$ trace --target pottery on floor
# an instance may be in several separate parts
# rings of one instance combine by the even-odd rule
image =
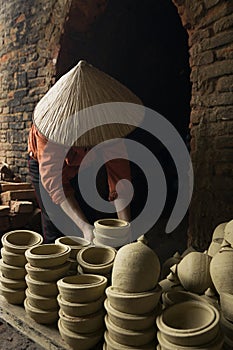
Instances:
[[[224,292],[229,293],[233,293],[233,273],[232,275],[233,267],[233,249],[230,247],[222,247],[218,253],[214,255],[214,256],[211,261],[210,266],[210,272],[211,276],[214,286],[218,293],[219,294],[223,293]]]
[[[61,278],[66,276],[70,268],[70,262],[67,261],[62,265],[57,266],[48,268],[40,268],[32,266],[28,263],[24,266],[29,276],[33,279],[39,281],[50,282],[54,282]]]
[[[30,265],[34,267],[45,268],[49,268],[61,265],[65,263],[68,259],[70,254],[71,248],[68,246],[63,245],[59,244],[55,244],[51,243],[53,244],[44,244],[34,247],[28,249],[25,253],[26,258]]]
[[[223,313],[223,311],[221,314],[220,325],[224,335],[225,336],[232,340],[233,342],[233,322],[230,321],[226,318],[225,317]]]
[[[63,326],[61,320],[59,320],[58,323],[58,328],[61,336],[64,341],[69,345],[70,345],[73,350],[87,350],[91,349],[98,344],[101,339],[103,335],[103,329],[102,331],[98,330],[97,332],[91,333],[81,334],[73,332],[70,331]]]
[[[220,303],[223,316],[229,321],[233,323],[233,292],[232,294],[224,292],[220,294]],[[233,335],[232,333],[232,337],[233,339]]]
[[[145,292],[135,293],[127,293],[120,290],[111,286],[108,287],[105,292],[110,303],[112,307],[121,312],[129,313],[138,315],[143,314],[150,312],[155,309],[158,304],[162,291],[161,287],[158,284],[153,290]]]
[[[25,298],[25,289],[20,289],[18,290],[7,288],[0,283],[0,295],[1,295],[6,299],[8,303],[18,305],[22,304]]]
[[[24,254],[20,254],[9,252],[3,248],[1,248],[1,255],[4,262],[5,263],[12,266],[24,267],[27,261]]]
[[[169,290],[171,291],[164,292],[162,295],[163,306],[168,307],[174,304],[175,304],[187,301],[195,301],[203,302],[203,301],[202,297],[194,293],[189,292],[185,291],[173,290]]]
[[[147,344],[151,342],[155,339],[156,335],[156,332],[155,327],[151,327],[145,330],[139,331],[134,331],[122,328],[117,326],[112,323],[107,315],[105,317],[105,324],[109,334],[113,340],[121,345],[121,344],[134,347],[137,346],[142,346]],[[120,350],[120,345],[119,348]]]
[[[112,237],[109,235],[107,236],[100,233],[97,233],[96,230],[93,230],[94,238],[93,242],[95,246],[107,246],[115,248],[118,248],[126,244],[130,243],[131,239],[130,234],[122,237]],[[128,232],[130,233],[130,231]]]
[[[70,263],[70,267],[69,270],[73,271],[77,271],[78,265],[77,259],[69,258],[68,261]]]
[[[221,247],[223,240],[222,238],[217,238],[213,240],[210,244],[207,252],[210,257],[213,257],[221,248]]]
[[[67,301],[64,300],[60,294],[59,294],[57,298],[60,309],[66,314],[70,316],[77,317],[79,317],[89,315],[97,312],[102,309],[103,309],[104,305],[105,295],[103,295],[98,299],[91,302],[81,303],[75,303]]]
[[[71,236],[64,236],[56,239],[55,242],[57,244],[61,244],[71,247],[70,258],[75,259],[76,259],[77,255],[77,254],[82,248],[90,245],[91,243],[87,240],[81,237]]]
[[[58,309],[58,304],[57,299],[54,295],[54,297],[44,297],[37,295],[34,294],[27,288],[25,292],[26,294],[26,296],[31,306],[46,311],[53,309]]]
[[[9,264],[4,263],[3,259],[0,259],[0,270],[3,276],[9,279],[21,280],[24,279],[25,276],[27,272],[26,273],[25,267],[20,267],[8,265]]]
[[[112,273],[112,286],[121,290],[125,292],[129,292],[137,293],[152,290],[156,287],[159,278],[160,272],[160,263],[158,258],[154,251],[139,240],[138,242],[128,244],[120,248],[117,253],[113,266]]]
[[[231,246],[233,249],[233,220],[230,221],[225,225],[224,230],[224,240],[228,242]]]
[[[146,350],[154,350],[155,348],[155,341],[153,341],[148,344],[143,345],[139,346],[127,346],[119,343],[112,339],[108,331],[105,331],[104,336],[106,348],[108,350]]]
[[[57,297],[58,293],[58,290],[56,282],[46,282],[38,281],[33,279],[28,275],[26,275],[25,279],[29,290],[32,294],[44,297]]]
[[[197,346],[209,343],[214,340],[219,332],[219,326],[220,316],[218,310],[210,304],[193,301],[186,301],[186,302],[175,304],[164,310],[161,315],[157,317],[156,322],[158,328],[163,334],[166,339],[170,342],[180,346]]]
[[[24,307],[27,314],[35,321],[40,324],[52,324],[58,321],[58,310],[56,309],[46,310],[42,310],[39,308],[33,307],[30,303],[28,298],[27,297],[24,301]]]
[[[192,252],[185,256],[180,262],[177,266],[177,275],[183,287],[188,291],[199,294],[203,294],[207,288],[212,287],[212,282],[210,274],[210,263],[211,259],[207,254],[199,252]]]
[[[103,276],[97,275],[88,274],[84,275],[69,276],[59,280],[57,284],[59,292],[64,300],[71,302],[78,303],[82,303],[91,302],[100,298],[104,294],[107,283],[107,278]]]
[[[4,235],[3,235],[1,240],[3,246],[7,251],[18,254],[24,254],[25,251],[29,248],[34,246],[39,245],[43,242],[43,236],[38,233],[33,231],[27,230],[16,230],[5,233]]]
[[[130,231],[130,223],[124,220],[120,219],[111,218],[107,218],[105,219],[101,219],[94,222],[96,236],[97,238],[99,234],[103,236],[114,238],[118,238],[122,239],[128,235]]]
[[[228,223],[226,222],[222,222],[224,223],[219,223],[221,224],[217,225],[213,232],[212,237],[212,241],[216,240],[217,239],[223,239],[224,237],[225,232],[224,232],[226,224]]]
[[[0,281],[2,286],[6,288],[13,289],[13,290],[26,289],[27,286],[26,283],[25,279],[18,280],[12,279],[7,278],[0,274]]]
[[[104,309],[103,308],[98,311],[97,312],[92,314],[79,317],[75,317],[65,314],[60,308],[59,315],[62,326],[71,331],[77,333],[90,333],[95,332],[98,330],[102,330],[105,326],[104,322],[104,318],[106,313]]]
[[[154,310],[151,312],[144,314],[139,315],[126,313],[125,312],[121,312],[113,308],[108,299],[109,298],[107,298],[104,303],[105,308],[107,312],[109,320],[115,325],[122,328],[130,330],[137,330],[141,331],[145,329],[147,329],[155,325],[155,319],[156,315]]]

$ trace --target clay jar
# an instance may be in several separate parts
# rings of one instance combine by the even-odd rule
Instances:
[[[220,249],[220,250],[212,259],[212,260],[210,264],[210,272],[213,283],[218,293],[220,294],[224,292],[228,293],[233,294],[233,273],[232,275],[233,267],[233,249],[229,247],[224,247]]]
[[[154,289],[157,284],[160,273],[160,263],[158,258],[154,251],[147,246],[143,242],[139,241],[124,246],[118,250],[113,266],[112,275],[112,286],[117,288],[125,292],[130,292],[135,293],[148,291]]]
[[[185,256],[177,266],[177,274],[181,284],[187,290],[194,293],[203,294],[205,290],[212,286],[212,283],[210,273],[210,264],[211,258],[207,254],[199,252],[192,252]]]

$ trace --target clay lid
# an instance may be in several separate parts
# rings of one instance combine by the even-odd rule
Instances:
[[[145,112],[137,105],[142,105],[141,100],[122,84],[116,80],[84,61],[81,61],[67,73],[60,78],[38,103],[34,111],[34,123],[39,131],[48,139],[54,142],[68,146],[74,145],[86,147],[93,146],[105,140],[117,137],[123,137],[130,133],[135,128],[135,124],[139,125],[143,118]],[[86,132],[94,127],[98,127],[94,130]]]

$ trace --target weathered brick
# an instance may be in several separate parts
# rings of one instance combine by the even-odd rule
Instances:
[[[233,60],[223,60],[225,61],[214,62],[214,63],[202,68],[199,75],[201,80],[211,79],[214,78],[223,76],[227,74],[232,74],[233,66]]]
[[[217,49],[215,52],[216,58],[218,60],[226,60],[224,59],[228,60],[233,59],[233,44],[232,44],[222,48],[221,49]]]
[[[215,112],[217,117],[217,120],[222,120],[226,121],[233,120],[233,106],[223,106],[225,107],[221,107],[215,108]]]
[[[219,78],[217,84],[217,86],[216,87],[219,92],[233,92],[233,75],[229,76],[227,76]]]
[[[232,105],[233,103],[233,94],[231,93],[227,93],[215,93],[211,95],[205,97],[203,100],[204,105],[208,107],[215,106],[221,106]]]
[[[213,28],[215,33],[218,33],[231,28],[233,27],[233,14],[232,14],[229,16],[224,17],[217,21],[213,24]]]
[[[220,2],[220,0],[204,0],[205,7],[208,9],[214,6]]]
[[[45,85],[45,79],[42,77],[38,77],[34,79],[31,79],[29,82],[29,87],[32,88],[43,86]]]
[[[200,54],[195,56],[191,56],[190,61],[190,66],[197,66],[206,65],[214,62],[214,53],[211,51],[206,51],[208,52],[200,53]]]
[[[17,87],[18,89],[25,88],[27,85],[27,73],[25,72],[19,72],[17,75]]]
[[[13,130],[15,129],[20,130],[24,129],[25,125],[24,122],[12,122],[14,123],[9,123],[9,128]]]
[[[205,28],[212,24],[221,18],[222,18],[228,15],[232,14],[233,8],[233,3],[230,1],[223,1],[218,4],[218,6],[211,7],[209,10],[206,15],[202,17],[198,24],[197,28]]]
[[[233,30],[229,30],[229,31],[217,34],[215,36],[208,39],[204,39],[200,44],[203,51],[221,47],[227,44],[232,43],[233,31]]]

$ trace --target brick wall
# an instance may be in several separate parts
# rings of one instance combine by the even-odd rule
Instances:
[[[191,116],[190,120],[191,132],[191,152],[195,173],[195,188],[190,213],[190,242],[200,248],[205,248],[209,241],[214,227],[219,223],[232,218],[233,196],[232,168],[233,154],[232,145],[233,123],[233,96],[232,92],[233,72],[233,1],[221,0],[202,0],[198,1],[182,0],[173,0],[177,8],[183,24],[189,35],[191,77],[192,85]],[[57,58],[59,54],[61,37],[65,22],[72,0],[43,0],[37,1],[0,0],[0,133],[0,159],[5,161],[12,166],[13,170],[23,176],[27,175],[26,151],[28,131],[31,124],[32,114],[35,104],[46,92],[55,80]],[[91,5],[83,10],[87,14],[94,2],[90,0],[85,3]]]

